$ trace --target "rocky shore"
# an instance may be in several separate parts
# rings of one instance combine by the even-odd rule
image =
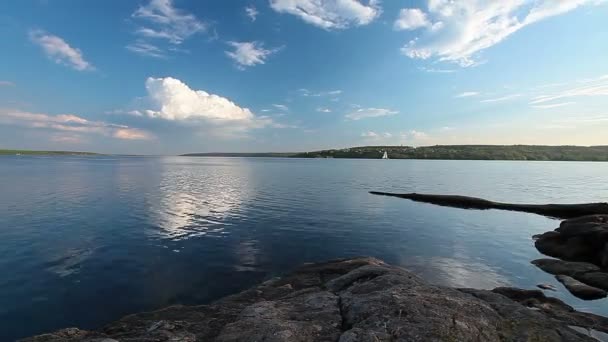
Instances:
[[[29,342],[67,342],[218,341],[337,341],[343,342],[370,341],[594,341],[608,337],[608,319],[597,315],[579,312],[557,299],[545,296],[540,290],[523,290],[512,288],[497,288],[493,290],[460,289],[429,285],[407,270],[392,266],[373,258],[355,258],[316,264],[308,264],[281,278],[273,279],[238,294],[227,297],[208,305],[196,306],[173,306],[158,311],[129,315],[96,331],[86,331],[72,328],[24,339]]]

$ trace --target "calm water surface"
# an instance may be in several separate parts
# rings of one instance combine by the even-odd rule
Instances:
[[[532,266],[529,261],[541,256],[533,247],[532,235],[556,228],[560,222],[531,214],[496,211],[471,211],[442,207],[367,194],[371,190],[460,194],[510,202],[557,203],[608,201],[608,163],[469,161],[268,159],[264,158],[112,157],[0,157],[0,341],[70,326],[97,328],[124,315],[177,303],[192,304],[205,303],[290,270],[301,263],[368,254],[411,269],[429,281],[450,286],[486,288],[509,285],[531,288],[540,282],[554,284],[561,290],[554,294],[580,309],[608,315],[608,300],[585,302],[571,296],[550,276]]]

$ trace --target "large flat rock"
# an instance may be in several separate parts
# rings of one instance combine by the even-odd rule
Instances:
[[[369,341],[596,341],[588,332],[608,332],[608,319],[596,315],[578,312],[557,299],[548,297],[538,290],[523,290],[511,288],[499,288],[492,291],[441,287],[428,284],[407,270],[388,265],[374,258],[356,258],[302,266],[294,272],[281,278],[268,281],[254,288],[204,306],[173,306],[157,311],[130,315],[96,331],[86,331],[73,328],[25,339],[29,342],[66,342],[205,341],[337,341],[346,342]]]

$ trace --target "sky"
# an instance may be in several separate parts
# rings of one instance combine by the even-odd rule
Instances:
[[[608,0],[242,0],[221,1],[167,0],[99,1],[61,0],[6,0],[0,6],[0,148],[86,151],[131,154],[177,154],[195,152],[290,152],[367,145],[506,144],[583,145],[608,145]]]

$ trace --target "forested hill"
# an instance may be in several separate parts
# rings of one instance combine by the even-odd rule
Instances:
[[[379,159],[386,150],[390,159],[435,159],[458,160],[532,160],[579,161],[608,161],[608,146],[593,146],[589,147],[579,146],[546,146],[524,145],[438,145],[436,146],[415,147],[405,146],[368,146],[307,152],[294,154],[293,157],[308,158],[356,158]]]

